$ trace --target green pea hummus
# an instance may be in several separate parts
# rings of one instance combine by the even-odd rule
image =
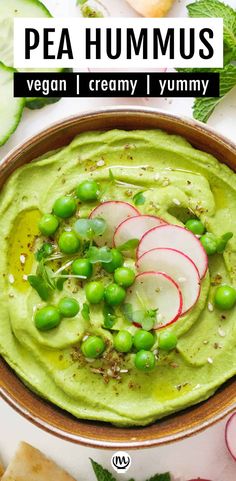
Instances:
[[[221,385],[236,373],[236,309],[223,312],[214,307],[213,298],[217,285],[224,283],[236,286],[236,176],[230,169],[210,155],[195,149],[183,138],[157,130],[141,131],[114,131],[84,133],[75,138],[70,145],[55,152],[51,152],[14,172],[1,192],[0,201],[1,259],[0,274],[0,353],[26,385],[36,393],[79,418],[110,422],[122,426],[144,425],[207,399]],[[223,254],[217,254],[209,258],[209,269],[201,284],[201,294],[195,306],[186,314],[167,328],[178,336],[177,348],[168,353],[158,353],[156,367],[152,372],[141,372],[134,368],[134,353],[122,355],[111,350],[99,359],[89,361],[82,356],[79,346],[86,335],[93,334],[102,336],[112,346],[112,332],[122,328],[134,333],[137,328],[125,319],[120,310],[113,329],[103,329],[104,317],[101,305],[90,306],[90,320],[85,319],[80,313],[72,319],[63,319],[59,327],[47,332],[37,330],[34,323],[34,311],[45,304],[27,280],[27,275],[34,273],[36,266],[35,252],[39,246],[38,222],[42,213],[51,212],[53,204],[59,196],[73,192],[78,183],[86,179],[94,179],[101,185],[103,194],[99,202],[79,205],[79,215],[85,217],[100,201],[119,200],[134,204],[133,196],[142,190],[145,201],[137,207],[141,213],[156,215],[173,224],[183,225],[190,216],[196,215],[210,231],[218,236],[230,230],[234,235]],[[51,303],[55,304],[66,295],[75,297],[81,305],[86,302],[83,284],[76,279],[67,279],[62,290],[55,290]],[[110,274],[98,270],[97,277],[108,283],[111,279]],[[126,265],[133,265],[133,259],[126,259]]]

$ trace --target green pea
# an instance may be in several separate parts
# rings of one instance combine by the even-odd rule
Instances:
[[[127,288],[132,285],[135,279],[135,272],[131,269],[127,267],[119,267],[121,268],[117,268],[114,273],[114,279],[117,284],[123,287]]]
[[[94,281],[87,284],[86,284],[85,288],[85,292],[87,300],[92,304],[96,304],[100,303],[103,299],[104,295],[104,287],[101,281]]]
[[[197,219],[190,219],[186,222],[185,227],[189,230],[194,234],[197,235],[203,235],[205,232],[205,227],[201,221]]]
[[[56,231],[59,225],[59,223],[57,219],[54,215],[50,214],[47,214],[43,215],[39,222],[38,226],[41,233],[46,236],[50,236],[54,234]]]
[[[113,248],[110,252],[112,256],[112,261],[108,263],[102,263],[102,267],[107,271],[105,272],[112,273],[118,268],[122,266],[124,261],[124,258],[120,251],[117,249]]]
[[[58,242],[59,247],[62,252],[68,254],[72,254],[78,252],[78,251],[80,247],[80,242],[76,235],[73,231],[64,231],[60,236]]]
[[[88,202],[97,200],[100,193],[100,189],[98,183],[93,180],[86,180],[84,181],[78,185],[76,192],[78,198],[83,202]]]
[[[60,324],[61,318],[61,316],[59,310],[54,306],[48,305],[38,310],[35,315],[35,325],[38,330],[43,331],[47,331],[52,329],[56,327]]]
[[[221,285],[223,286],[218,287],[215,293],[214,302],[215,300],[215,305],[220,309],[225,310],[229,310],[233,308],[235,306],[236,302],[236,289],[230,286],[226,285]]]
[[[100,337],[96,336],[90,336],[83,342],[81,348],[83,355],[87,358],[96,358],[100,357],[103,353],[105,349],[105,344],[104,340]]]
[[[155,340],[154,335],[150,332],[140,329],[135,333],[134,338],[134,345],[135,347],[138,351],[143,349],[148,350],[150,350],[154,344]]]
[[[216,253],[217,251],[217,239],[215,235],[211,233],[206,233],[200,238],[200,242],[201,242],[207,254],[208,255],[212,255]]]
[[[72,269],[72,273],[75,275],[82,276],[86,278],[90,278],[92,276],[93,272],[93,267],[89,260],[85,258],[80,258],[82,259],[77,259],[73,262],[71,267]]]
[[[135,365],[138,370],[145,371],[147,372],[152,370],[154,369],[156,364],[156,360],[154,354],[150,351],[145,350],[141,350],[135,354]]]
[[[127,331],[125,330],[120,330],[116,335],[114,338],[114,348],[119,352],[126,353],[130,351],[132,347],[133,341],[132,335]]]
[[[177,340],[178,341],[176,336],[173,332],[169,331],[161,331],[159,335],[158,342],[159,348],[166,351],[169,351],[175,348],[177,344]]]
[[[58,309],[60,313],[63,317],[70,318],[75,317],[78,313],[80,309],[80,307],[78,301],[74,298],[69,297],[65,297],[60,300],[58,305]]]
[[[104,297],[107,304],[111,306],[115,306],[121,304],[124,300],[126,295],[126,291],[121,287],[114,283],[112,283],[105,288]]]
[[[53,211],[58,217],[63,218],[68,218],[74,215],[76,211],[77,207],[76,201],[73,197],[69,196],[62,196],[56,200],[53,207]]]

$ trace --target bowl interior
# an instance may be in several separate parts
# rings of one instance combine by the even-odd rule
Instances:
[[[96,447],[109,448],[117,448],[122,447],[127,449],[148,447],[173,441],[190,435],[205,428],[227,414],[235,408],[236,400],[235,380],[232,379],[222,386],[209,400],[143,428],[118,428],[103,423],[78,420],[64,411],[41,399],[25,387],[1,357],[0,359],[0,394],[9,404],[28,419],[44,429],[66,440]],[[235,146],[206,127],[195,122],[152,110],[119,108],[115,110],[110,109],[67,119],[45,130],[26,142],[11,153],[5,160],[1,167],[0,176],[0,189],[8,177],[15,169],[49,151],[66,145],[79,133],[90,130],[106,130],[114,128],[129,129],[140,129],[160,128],[170,133],[184,136],[193,146],[210,153],[236,171],[236,150]]]

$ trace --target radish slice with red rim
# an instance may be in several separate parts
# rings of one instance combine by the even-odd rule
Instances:
[[[183,304],[182,315],[188,311],[198,300],[200,292],[200,277],[197,268],[191,259],[181,252],[174,249],[166,248],[157,248],[144,253],[137,261],[136,266],[139,272],[143,272],[152,270],[164,272],[174,280],[179,286],[181,290],[183,299]]]
[[[197,267],[201,278],[205,277],[208,265],[208,259],[205,251],[199,239],[190,231],[182,227],[175,225],[165,225],[163,226],[155,227],[144,234],[140,241],[137,251],[138,258],[142,256],[146,252],[152,249],[163,247],[175,249],[180,251],[191,259]]]
[[[147,310],[157,310],[155,329],[158,329],[174,323],[180,316],[182,311],[182,295],[179,287],[173,279],[172,279],[166,274],[162,272],[157,272],[151,271],[138,274],[133,285],[127,290],[127,294],[125,302],[132,305],[133,312],[143,309],[142,302]]]
[[[229,419],[226,424],[225,433],[225,439],[227,447],[231,455],[236,462],[236,413],[234,413]]]
[[[115,232],[113,241],[116,248],[134,238],[140,240],[145,233],[154,227],[161,225],[165,225],[167,223],[163,220],[155,216],[147,215],[139,215],[141,216],[129,218],[123,221],[117,228]]]
[[[108,201],[98,205],[91,213],[89,217],[92,218],[101,218],[105,220],[107,224],[107,228],[103,235],[96,238],[95,241],[98,246],[107,246],[112,247],[113,243],[113,239],[114,233],[116,229],[120,223],[127,219],[135,216],[139,216],[139,211],[135,207],[130,204],[126,202],[118,201]]]

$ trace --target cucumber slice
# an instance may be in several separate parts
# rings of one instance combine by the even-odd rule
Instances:
[[[10,67],[6,67],[4,64],[0,63],[0,146],[6,142],[10,136],[16,129],[20,121],[25,104],[25,99],[13,97],[13,75],[15,70]]]
[[[14,17],[32,17],[45,18],[52,17],[52,15],[42,2],[38,0],[0,0],[0,61],[9,66],[13,67],[13,27]],[[30,109],[38,109],[50,104],[55,103],[61,99],[59,98],[26,98],[26,106]],[[65,70],[63,69],[19,69],[19,71],[36,72],[60,72]]]

